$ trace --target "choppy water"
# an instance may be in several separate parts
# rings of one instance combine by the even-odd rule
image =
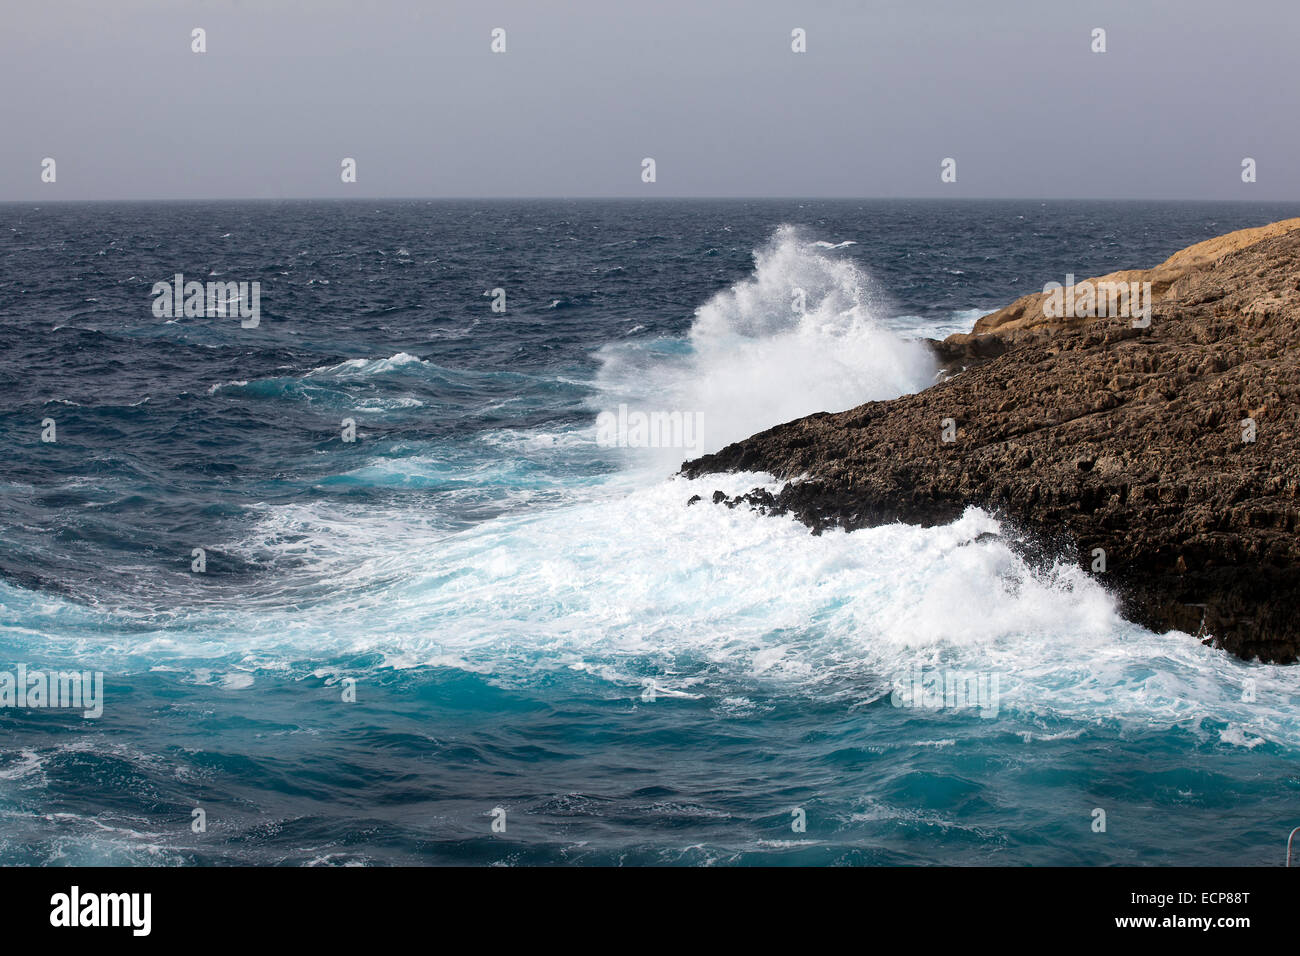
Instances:
[[[1066,565],[1032,572],[996,537],[997,520],[974,509],[952,526],[923,530],[901,525],[814,537],[796,522],[711,506],[712,491],[747,491],[766,477],[670,478],[688,451],[599,447],[595,416],[618,407],[699,412],[705,452],[786,419],[924,388],[935,371],[915,337],[968,329],[975,317],[1049,281],[1153,263],[1197,240],[1300,213],[1283,205],[996,202],[421,202],[0,205],[0,528],[0,668],[99,669],[106,675],[103,716],[53,709],[0,709],[0,863],[1279,863],[1287,830],[1300,822],[1300,670],[1238,662],[1181,634],[1157,635],[1121,621],[1107,592]],[[217,317],[155,318],[150,289],[174,276],[262,282],[260,326]],[[916,672],[997,679],[997,697],[981,710],[901,706]],[[358,441],[341,441],[342,419],[356,420]],[[206,573],[191,571],[193,548],[206,549]],[[192,832],[193,808],[207,812],[207,832]],[[790,308],[794,288],[805,290],[807,314]],[[44,419],[56,422],[57,442],[40,441]],[[495,288],[505,288],[507,312],[491,311]]]

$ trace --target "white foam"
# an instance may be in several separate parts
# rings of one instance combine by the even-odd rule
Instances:
[[[880,324],[877,297],[868,278],[850,260],[830,255],[824,243],[805,241],[793,227],[784,226],[756,255],[753,275],[716,295],[698,309],[686,344],[662,340],[613,343],[600,349],[599,411],[626,402],[634,410],[699,413],[703,438],[695,448],[662,449],[637,456],[653,459],[662,470],[673,471],[682,459],[720,448],[773,425],[819,411],[840,411],[868,401],[891,398],[926,386],[936,372],[933,357],[922,344],[900,338]]]
[[[925,529],[901,525],[815,536],[794,520],[711,504],[712,491],[740,494],[771,479],[753,474],[665,480],[659,463],[642,463],[598,483],[574,482],[553,501],[456,530],[424,502],[419,509],[326,499],[267,508],[247,540],[228,545],[277,585],[203,608],[88,608],[0,583],[0,601],[23,626],[0,626],[10,645],[122,664],[140,660],[230,673],[211,661],[240,654],[239,674],[371,654],[385,667],[449,666],[473,671],[505,684],[533,682],[549,671],[605,683],[605,693],[638,702],[650,676],[664,707],[702,696],[733,712],[766,695],[806,696],[868,714],[911,669],[960,670],[999,677],[1000,713],[1031,723],[1025,741],[1062,739],[1055,718],[1191,728],[1224,746],[1255,747],[1260,740],[1300,744],[1300,669],[1243,663],[1179,633],[1157,635],[1123,621],[1102,585],[1069,565],[1035,574],[1000,538],[998,521],[974,508],[949,526]],[[899,394],[929,379],[928,358],[875,324],[865,280],[853,267],[784,230],[757,258],[754,276],[711,299],[698,313],[688,342],[661,340],[606,348],[599,384],[606,398],[659,397],[710,416],[712,445],[746,435],[786,418]],[[501,462],[481,462],[454,475],[435,459],[369,462],[357,475],[373,482],[404,482],[410,474],[510,485]],[[522,452],[583,450],[585,438],[498,430],[483,441]],[[389,359],[348,361],[320,372],[362,374],[421,361],[401,352]],[[808,313],[790,312],[791,287],[807,292]],[[916,720],[949,720],[951,714],[915,709]],[[913,739],[944,743],[952,734],[920,731]],[[1242,701],[1246,679],[1255,680],[1256,701]]]
[[[354,359],[345,361],[336,365],[316,368],[307,373],[303,378],[327,377],[350,378],[364,377],[391,371],[404,366],[415,364],[427,365],[428,363],[415,356],[405,352],[400,352],[387,358],[377,359]]]
[[[715,487],[731,495],[753,487],[763,476],[728,475],[691,482],[677,479],[555,508],[505,516],[450,535],[420,525],[398,510],[328,516],[324,502],[314,517],[263,529],[305,562],[304,579],[330,582],[330,590],[308,602],[290,588],[281,599],[190,612],[165,629],[120,636],[124,615],[68,606],[53,596],[20,610],[47,651],[192,662],[243,653],[241,668],[268,668],[338,655],[374,654],[387,666],[459,666],[507,684],[528,683],[547,670],[578,671],[608,683],[611,693],[639,699],[646,674],[652,674],[664,704],[685,693],[728,701],[768,693],[842,700],[846,710],[876,700],[913,668],[997,674],[1003,714],[1197,728],[1208,719],[1231,726],[1220,736],[1224,744],[1251,747],[1258,740],[1300,743],[1300,670],[1244,663],[1179,633],[1156,635],[1123,621],[1102,586],[1070,566],[1035,575],[1001,539],[977,537],[1000,529],[993,517],[973,509],[950,526],[926,529],[902,525],[814,536],[794,520],[714,505],[708,499]],[[1242,701],[1246,678],[1256,680],[1256,702]],[[78,618],[77,639],[63,638],[69,617]],[[132,623],[138,628],[151,614],[141,608]],[[686,508],[693,493],[705,499]]]

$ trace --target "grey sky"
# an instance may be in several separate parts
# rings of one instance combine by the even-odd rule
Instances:
[[[6,0],[0,20],[0,200],[265,197],[538,196],[895,196],[1300,199],[1300,3],[1295,0],[1001,0],[644,0],[355,0]],[[358,183],[340,182],[341,158],[357,158]],[[206,28],[208,53],[190,53],[192,28]],[[942,158],[957,159],[957,183],[939,182]],[[1092,28],[1106,28],[1108,53],[1090,52]],[[507,30],[507,53],[488,50],[494,26]],[[1258,161],[1258,182],[1241,182],[1242,157]],[[808,52],[791,53],[791,29],[806,29]],[[641,183],[641,158],[657,161],[657,183]],[[57,183],[40,182],[41,160],[57,161]]]

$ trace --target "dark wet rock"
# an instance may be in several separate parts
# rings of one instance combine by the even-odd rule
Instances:
[[[1300,339],[1300,231],[1292,230],[1231,251],[1180,275],[1156,302],[1148,328],[1134,328],[1128,318],[1103,318],[1072,327],[1018,327],[966,370],[919,393],[834,414],[820,413],[772,428],[682,466],[687,476],[740,471],[767,472],[787,482],[777,493],[761,489],[733,498],[715,491],[713,502],[796,516],[817,532],[835,526],[851,530],[898,520],[926,525],[951,522],[970,504],[988,508],[1051,549],[1062,549],[1091,572],[1100,550],[1106,570],[1095,575],[1119,596],[1125,616],[1155,630],[1178,629],[1209,639],[1240,657],[1294,663],[1300,648]]]

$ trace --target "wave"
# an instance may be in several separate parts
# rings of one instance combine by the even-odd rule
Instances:
[[[765,481],[763,475],[730,475],[690,482],[680,478],[643,488],[616,487],[564,507],[502,516],[450,534],[395,508],[342,510],[323,503],[269,511],[252,556],[273,569],[276,555],[305,563],[304,571],[327,586],[309,602],[293,588],[275,599],[190,611],[167,625],[149,626],[150,616],[82,607],[4,586],[4,631],[11,648],[26,642],[35,655],[91,655],[107,669],[185,665],[224,683],[226,673],[265,670],[278,674],[363,673],[396,668],[449,667],[484,674],[503,687],[567,678],[589,681],[601,696],[636,698],[650,680],[665,697],[689,693],[723,701],[777,695],[841,702],[847,708],[887,705],[891,689],[917,669],[999,675],[1001,719],[1051,735],[1058,719],[1188,730],[1219,746],[1300,745],[1299,675],[1286,667],[1244,663],[1178,633],[1156,634],[1121,620],[1113,597],[1071,564],[1035,571],[1003,540],[998,520],[974,508],[946,527],[889,526],[814,536],[794,520],[686,501],[692,494],[738,493]],[[1245,680],[1256,681],[1256,703],[1242,702]]]
[[[712,451],[776,424],[819,411],[839,411],[868,401],[892,398],[925,387],[937,369],[929,350],[919,342],[906,340],[885,327],[883,298],[853,262],[831,254],[825,244],[804,239],[797,228],[784,225],[754,256],[754,274],[719,293],[697,309],[686,340],[633,341],[608,344],[598,352],[602,366],[596,382],[601,410],[626,402],[632,409],[697,414],[702,425],[694,445],[652,455],[659,467],[675,465],[684,457]]]
[[[405,352],[400,352],[387,358],[379,359],[351,359],[335,365],[316,368],[305,374],[302,378],[309,379],[319,378],[342,379],[364,378],[381,375],[412,366],[421,366],[430,367],[431,363]]]
[[[942,339],[954,333],[970,333],[976,321],[994,310],[987,308],[968,308],[947,312],[941,315],[928,317],[912,314],[905,314],[892,317],[887,324],[893,331],[908,338],[923,338]]]
[[[771,482],[769,475],[664,478],[689,450],[660,448],[608,474],[578,468],[596,447],[587,429],[483,430],[477,443],[495,452],[423,448],[399,458],[369,460],[329,481],[421,490],[415,505],[397,496],[352,502],[337,495],[265,507],[244,538],[221,545],[269,582],[259,590],[202,606],[91,607],[0,583],[0,627],[7,647],[40,658],[94,659],[108,670],[183,668],[223,686],[247,686],[249,672],[313,675],[419,667],[451,667],[482,674],[503,685],[579,679],[608,697],[637,697],[649,679],[667,697],[705,695],[737,708],[770,692],[842,702],[846,708],[885,706],[896,681],[913,667],[999,674],[1003,713],[1029,724],[1033,740],[1060,736],[1056,718],[1190,728],[1216,747],[1300,746],[1299,670],[1243,663],[1180,634],[1155,634],[1123,621],[1110,594],[1071,564],[1032,569],[1009,547],[995,518],[975,508],[945,527],[890,526],[815,536],[797,521],[709,504],[715,489],[734,495]],[[600,348],[594,407],[617,403],[702,413],[709,449],[803,414],[895,397],[928,384],[934,369],[927,350],[882,326],[880,297],[856,265],[786,226],[754,255],[754,272],[699,306],[686,336],[621,341]],[[340,393],[348,382],[418,371],[426,377],[453,374],[407,353],[322,366],[300,377],[220,387],[272,394],[308,388]],[[494,507],[469,526],[446,520],[436,503],[454,496]],[[1241,701],[1245,679],[1257,681],[1257,703]],[[474,395],[478,373],[463,373],[458,383]],[[499,501],[512,495],[524,506],[505,510]]]
[[[207,394],[258,399],[299,401],[329,409],[362,412],[379,412],[423,408],[433,399],[450,402],[465,399],[473,403],[477,392],[485,387],[506,388],[510,382],[519,378],[518,374],[449,368],[438,365],[404,351],[385,358],[358,358],[312,369],[298,375],[275,376],[253,380],[234,380],[209,386]],[[403,388],[419,390],[419,395],[395,393],[394,388]]]

